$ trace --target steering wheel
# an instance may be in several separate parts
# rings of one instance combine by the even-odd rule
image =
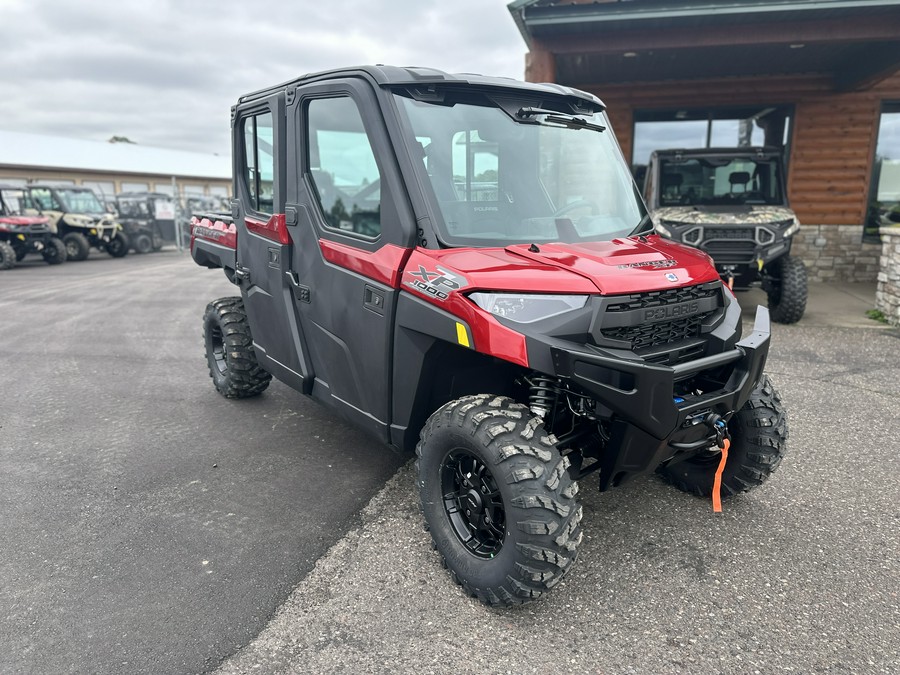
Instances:
[[[558,209],[553,215],[553,217],[560,217],[578,209],[586,208],[590,208],[591,215],[598,215],[600,211],[598,204],[591,200],[585,199],[581,199],[565,205]]]

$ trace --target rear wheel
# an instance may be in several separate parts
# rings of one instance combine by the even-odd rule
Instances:
[[[152,229],[151,234],[152,250],[157,251],[161,249],[163,245],[163,238],[158,226],[154,225]]]
[[[562,579],[575,559],[582,536],[579,524],[583,513],[575,498],[577,485],[568,474],[569,458],[560,456],[555,440],[526,407],[502,396],[480,395],[464,397],[446,404],[429,418],[417,447],[419,488],[423,512],[435,546],[453,579],[470,595],[489,605],[517,605],[539,598]]]
[[[218,392],[227,398],[244,398],[259,395],[267,388],[272,376],[259,365],[252,344],[252,338],[248,319],[241,297],[227,297],[218,299],[207,306],[203,319],[206,354],[210,375]]]
[[[153,244],[150,235],[144,233],[140,233],[135,237],[133,245],[134,251],[139,254],[145,254],[153,250]]]
[[[60,238],[51,237],[46,243],[42,253],[44,261],[51,265],[63,264],[67,259],[67,251],[66,246]]]
[[[15,250],[7,241],[0,241],[0,270],[7,270],[15,266],[17,259]]]
[[[84,260],[88,257],[90,250],[90,244],[85,235],[77,232],[71,232],[63,236],[63,241],[65,245],[68,260],[80,261]]]
[[[801,259],[790,256],[784,256],[774,262],[773,277],[768,295],[768,303],[772,320],[778,323],[787,324],[794,323],[800,320],[804,314],[807,300],[807,271]]]
[[[14,247],[15,251],[15,256],[16,262],[21,262],[27,254],[28,250],[26,246],[17,246],[19,247]]]
[[[130,244],[130,241],[127,235],[123,232],[119,231],[106,245],[106,250],[109,255],[115,258],[120,258],[126,256],[128,252]]]
[[[731,442],[722,478],[721,496],[725,498],[740,492],[745,492],[763,484],[778,467],[785,453],[788,431],[786,415],[780,398],[768,377],[764,377],[760,386],[753,391],[748,401],[732,418],[728,424]],[[716,449],[709,453],[697,456],[660,469],[659,472],[665,480],[683,491],[707,498],[712,495],[714,479],[721,457],[720,452]]]

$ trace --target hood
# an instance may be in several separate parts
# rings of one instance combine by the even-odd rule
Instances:
[[[746,205],[744,206],[688,206],[666,207],[656,209],[652,214],[654,222],[666,220],[678,223],[703,225],[710,224],[733,224],[737,225],[774,223],[792,219],[796,216],[791,209],[784,206]]]
[[[675,243],[655,235],[600,242],[540,244],[533,251],[530,245],[515,245],[500,249],[454,249],[434,253],[433,257],[464,274],[471,290],[524,291],[538,293],[565,293],[617,295],[668,289],[714,281],[719,278],[708,255],[702,251]]]
[[[0,215],[0,224],[17,227],[20,226],[25,226],[45,224],[49,223],[49,218],[42,216],[10,216]]]

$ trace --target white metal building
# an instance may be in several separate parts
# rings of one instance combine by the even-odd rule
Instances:
[[[231,190],[231,157],[151,147],[122,142],[110,143],[0,130],[0,183],[22,185],[29,183],[46,182],[89,186],[105,198],[120,192],[149,190],[171,194],[177,189],[181,196],[201,194],[228,197]]]

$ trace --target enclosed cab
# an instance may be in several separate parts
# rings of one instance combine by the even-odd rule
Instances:
[[[756,148],[746,147],[655,151],[651,156],[644,183],[644,194],[657,232],[670,239],[702,249],[711,255],[720,274],[733,289],[741,290],[760,285],[766,292],[774,321],[793,324],[803,316],[807,298],[807,275],[802,261],[790,255],[792,237],[799,231],[800,225],[787,200],[782,155],[778,148]]]
[[[30,212],[48,217],[51,228],[65,244],[68,259],[79,261],[87,258],[92,246],[104,251],[113,257],[122,257],[127,254],[130,243],[120,224],[91,189],[85,187],[33,184],[25,187],[31,206]]]
[[[66,261],[67,255],[63,242],[55,236],[47,217],[28,215],[29,202],[26,192],[20,187],[0,184],[0,270],[10,269],[30,253],[40,254],[47,264],[60,264]]]
[[[127,234],[133,250],[141,254],[159,250],[165,243],[176,243],[175,221],[176,213],[175,203],[170,195],[156,192],[128,192],[117,194],[115,200],[118,220]]]
[[[208,304],[203,320],[207,362],[215,388],[227,398],[261,395],[273,376],[325,405],[387,445],[418,455],[418,486],[425,518],[437,550],[459,584],[488,604],[516,604],[541,596],[563,577],[577,553],[582,536],[576,482],[593,475],[604,490],[654,470],[683,490],[716,498],[758,486],[773,472],[785,449],[786,422],[778,396],[763,373],[769,344],[768,312],[759,307],[753,330],[742,336],[740,307],[705,253],[656,235],[598,98],[566,87],[421,69],[376,66],[317,73],[242,97],[232,111],[234,194],[230,214],[195,215],[191,254],[200,265],[224,270],[239,292]]]

